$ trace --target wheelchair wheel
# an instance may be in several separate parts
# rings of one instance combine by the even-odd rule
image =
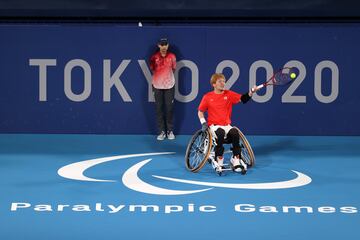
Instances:
[[[211,151],[212,145],[212,138],[211,134],[208,129],[205,133],[200,130],[198,130],[193,136],[188,144],[185,156],[185,162],[186,168],[192,172],[197,172],[204,166],[207,161]]]
[[[240,137],[240,145],[242,150],[241,151],[241,157],[246,163],[249,167],[251,167],[255,165],[255,157],[252,149],[248,141],[243,133],[238,129],[237,129],[239,133]]]

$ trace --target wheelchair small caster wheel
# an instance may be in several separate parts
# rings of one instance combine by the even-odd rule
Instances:
[[[218,166],[215,170],[218,175],[221,176],[223,172],[222,167],[219,166],[219,168]]]

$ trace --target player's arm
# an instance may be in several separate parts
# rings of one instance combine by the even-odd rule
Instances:
[[[174,73],[176,69],[176,56],[174,55],[172,59],[172,69]]]
[[[206,123],[204,112],[203,112],[199,110],[198,112],[198,116],[201,123],[203,122],[201,121],[205,121]]]
[[[202,131],[205,131],[207,128],[208,127],[207,124],[204,114],[205,113],[199,110],[198,113],[198,117],[200,121],[200,122],[202,125]]]
[[[155,57],[153,54],[150,59],[150,69],[153,74],[155,70]]]
[[[254,85],[249,92],[246,93],[241,95],[241,99],[240,97],[241,102],[245,104],[246,103],[250,100],[253,94],[254,93],[260,89],[255,85]]]

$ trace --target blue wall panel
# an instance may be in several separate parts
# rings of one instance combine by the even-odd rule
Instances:
[[[175,133],[190,134],[201,126],[197,118],[197,107],[203,94],[211,90],[209,83],[210,75],[216,71],[223,71],[227,78],[232,79],[231,89],[238,92],[246,92],[250,83],[261,83],[271,72],[285,65],[291,65],[299,68],[301,74],[291,87],[278,87],[260,91],[253,101],[245,105],[241,104],[234,107],[233,122],[248,134],[343,135],[360,135],[359,89],[360,85],[356,72],[360,68],[359,61],[360,24],[339,25],[333,24],[308,24],[216,26],[133,27],[118,25],[53,24],[47,25],[3,25],[0,29],[0,133],[94,133],[127,134],[152,134],[156,132],[154,104],[149,93],[147,62],[150,56],[156,49],[155,43],[160,36],[167,36],[170,40],[171,50],[176,53],[178,62],[176,105],[175,110]],[[39,63],[46,60],[51,66],[46,66],[46,79],[40,84],[40,72],[45,73],[45,67],[40,71]],[[108,91],[103,86],[108,81],[107,72],[117,84],[121,94],[115,85]],[[84,76],[88,76],[87,95],[85,89]],[[66,75],[71,86],[66,89]]]

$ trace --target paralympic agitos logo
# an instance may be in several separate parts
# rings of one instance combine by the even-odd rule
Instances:
[[[133,165],[124,172],[122,176],[122,183],[128,188],[142,193],[160,195],[179,195],[190,194],[207,191],[217,188],[246,189],[282,189],[300,187],[309,184],[312,180],[310,177],[297,171],[291,170],[293,172],[297,175],[294,179],[275,182],[253,183],[231,183],[209,182],[198,181],[183,179],[154,175],[152,177],[162,180],[176,182],[182,184],[188,184],[202,186],[202,189],[192,190],[176,190],[158,187],[142,180],[139,176],[139,170],[152,160],[152,158],[148,158]],[[174,154],[174,152],[158,152],[154,153],[146,153],[122,155],[91,159],[73,163],[62,167],[58,170],[58,174],[63,177],[69,179],[81,181],[104,182],[116,182],[116,180],[110,180],[91,178],[84,175],[84,172],[88,169],[97,165],[108,162],[118,160],[139,157],[145,157]]]

